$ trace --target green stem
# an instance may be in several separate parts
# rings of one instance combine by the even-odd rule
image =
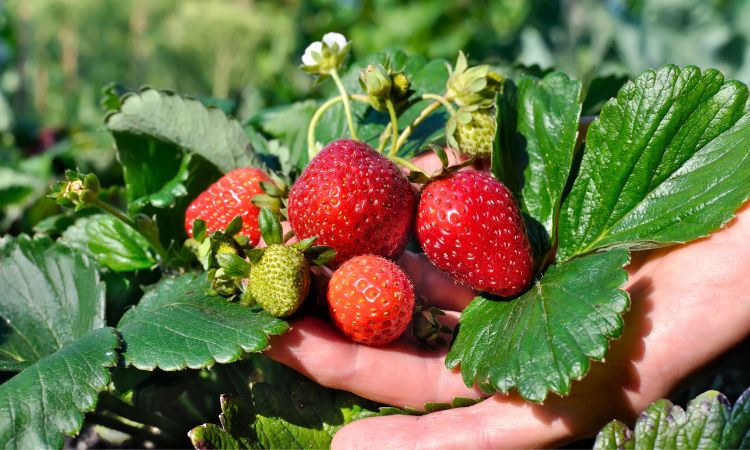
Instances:
[[[308,154],[310,160],[316,155],[315,147],[316,143],[315,138],[315,130],[317,123],[325,112],[331,107],[342,100],[341,95],[330,99],[323,103],[315,112],[310,122],[307,135],[308,147]]]
[[[352,100],[353,100],[370,105],[372,105],[371,101],[367,95],[357,94],[349,94],[348,97]]]
[[[398,139],[397,147],[400,148],[409,137],[415,128],[424,120],[441,106],[445,107],[451,116],[455,116],[455,111],[452,105],[442,96],[427,93],[422,95],[422,99],[428,100],[431,99],[435,101],[423,109],[420,113],[404,130],[401,134]]]
[[[379,137],[378,145],[377,149],[379,153],[384,153],[386,144],[388,141],[388,137],[391,133],[390,131],[392,126],[392,122],[389,122]]]
[[[453,107],[449,101],[443,96],[427,93],[422,95],[422,99],[428,100],[431,99],[436,101],[440,103],[448,110],[451,115],[455,115],[455,111]]]
[[[94,413],[91,418],[93,422],[104,427],[124,433],[139,441],[149,441],[162,447],[167,448],[177,448],[185,444],[184,439],[179,439],[178,437],[165,434],[159,434],[149,431],[147,427],[139,427],[125,423],[110,416],[98,413]]]
[[[308,148],[308,155],[310,160],[316,155],[315,148],[316,141],[315,138],[315,130],[320,119],[325,112],[337,103],[342,101],[342,96],[337,96],[326,101],[317,109],[312,117],[309,125],[307,134]],[[348,96],[351,99],[363,103],[370,104],[369,98],[366,96],[358,94],[353,94]]]
[[[330,74],[338,88],[343,101],[346,116],[350,132],[351,138],[357,140],[356,130],[354,126],[353,118],[349,101],[349,97],[336,69],[332,69]]]
[[[392,136],[392,141],[391,148],[389,152],[390,156],[396,155],[399,147],[398,144],[399,133],[398,132],[398,118],[396,113],[395,108],[391,99],[387,97],[386,102],[386,106],[388,110],[390,116]]]
[[[104,409],[129,420],[160,429],[162,431],[178,436],[182,435],[185,431],[180,425],[168,418],[150,411],[133,406],[125,402],[113,395],[105,393],[101,397],[99,401],[99,406]]]
[[[384,129],[381,133],[379,137],[378,144],[378,151],[383,154],[389,136],[391,135],[391,131],[392,123],[389,121]],[[416,103],[422,100],[420,97],[415,99],[411,99],[404,107],[404,109],[408,109]]]
[[[101,209],[111,215],[120,220],[135,230],[145,238],[158,255],[163,265],[169,259],[166,251],[159,240],[154,238],[151,236],[141,232],[135,222],[121,211],[107,203],[97,198],[94,204]]]
[[[390,155],[390,154],[386,156],[392,161],[397,164],[407,168],[412,171],[425,173],[424,171],[410,161],[404,158],[399,157],[395,155]]]
[[[134,221],[122,212],[105,202],[97,198],[94,203],[96,206],[123,222],[129,226],[137,230],[137,227]]]

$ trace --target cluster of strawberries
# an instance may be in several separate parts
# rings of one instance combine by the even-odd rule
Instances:
[[[242,217],[242,227],[238,234],[247,237],[247,246],[233,246],[230,257],[218,257],[220,276],[234,278],[245,302],[257,304],[273,314],[281,317],[294,314],[310,290],[310,263],[324,264],[334,270],[328,285],[327,299],[331,318],[336,326],[354,341],[370,345],[384,345],[399,337],[409,325],[415,304],[413,288],[407,276],[395,262],[403,254],[412,229],[425,254],[434,265],[460,282],[477,290],[504,297],[515,296],[527,288],[533,277],[533,259],[521,214],[510,191],[489,173],[471,169],[447,168],[426,180],[418,193],[396,164],[367,144],[353,140],[338,140],[321,149],[288,192],[286,215],[298,242],[284,246],[279,220],[274,223],[251,201],[271,179],[258,169],[238,169],[226,175],[197,198],[186,211],[185,226],[192,237],[196,219],[204,220],[206,231],[220,233],[237,214]],[[263,252],[255,248],[262,235],[267,246]]]

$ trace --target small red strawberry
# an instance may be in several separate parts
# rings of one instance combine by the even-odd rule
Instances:
[[[300,239],[318,235],[318,244],[333,247],[338,254],[332,265],[337,266],[354,256],[373,253],[393,260],[403,253],[414,215],[416,199],[409,183],[396,165],[367,144],[352,140],[337,140],[325,147],[310,163],[290,191],[287,214],[292,228]]]
[[[418,240],[432,263],[458,280],[476,289],[505,297],[517,295],[527,288],[533,278],[533,259],[523,220],[511,192],[499,181],[487,173],[474,170],[466,170],[454,173],[431,182],[424,188],[418,208],[416,227]]]
[[[260,238],[260,231],[258,225],[259,208],[252,203],[253,196],[265,193],[259,183],[263,181],[270,181],[269,176],[259,169],[251,168],[238,168],[228,173],[199,195],[188,207],[185,214],[185,228],[188,235],[193,238],[192,231],[193,221],[197,219],[205,220],[207,233],[224,230],[234,217],[238,215],[242,217],[243,227],[238,234],[248,236],[250,245],[256,245]]]
[[[349,260],[333,273],[328,288],[328,301],[330,313],[334,323],[342,332],[355,342],[376,346],[384,345],[398,338],[407,327],[411,319],[414,302],[413,288],[407,276],[396,264],[382,257],[372,255],[356,256]]]

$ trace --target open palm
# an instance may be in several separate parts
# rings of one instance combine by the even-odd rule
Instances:
[[[542,405],[530,404],[513,395],[496,395],[474,406],[438,412],[421,417],[405,416],[376,417],[351,423],[336,434],[332,446],[342,448],[365,446],[370,448],[521,447],[550,447],[591,435],[612,418],[630,420],[651,402],[666,395],[688,376],[750,334],[750,208],[746,206],[728,226],[710,237],[689,244],[647,252],[634,253],[627,287],[633,304],[626,316],[623,336],[612,344],[606,363],[594,363],[590,372],[582,381],[574,383],[570,397],[551,397]],[[366,398],[393,405],[420,408],[427,402],[450,402],[455,396],[480,398],[481,393],[464,385],[459,372],[448,370],[444,364],[445,352],[425,352],[405,338],[386,348],[374,348],[355,344],[343,337],[327,322],[310,317],[294,322],[291,333],[275,337],[268,355],[326,386],[350,391]],[[408,253],[399,261],[414,282],[416,293],[447,312],[453,322],[475,295],[468,288],[456,285],[421,256]]]

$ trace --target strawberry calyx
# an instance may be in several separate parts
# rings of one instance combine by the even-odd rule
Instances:
[[[410,182],[422,185],[422,191],[430,182],[447,177],[465,167],[471,166],[475,163],[477,158],[473,156],[463,161],[451,165],[448,155],[445,148],[435,145],[430,145],[429,149],[435,153],[441,163],[441,169],[435,173],[429,174],[421,170],[410,169],[410,172],[407,178]]]
[[[259,226],[263,240],[267,246],[278,245],[285,245],[294,235],[293,231],[284,234],[279,217],[272,212],[269,208],[262,208],[259,217]],[[288,245],[288,246],[303,254],[311,263],[318,266],[322,266],[328,264],[336,255],[335,250],[328,246],[318,246],[314,245],[318,238],[317,236],[313,236]],[[264,252],[265,248],[254,248],[247,252],[250,262],[257,262]]]
[[[94,206],[101,190],[100,184],[96,175],[92,173],[84,174],[77,171],[67,170],[65,173],[65,180],[59,182],[52,186],[52,192],[47,196],[63,207],[72,207],[75,211]]]
[[[232,257],[240,260],[244,252],[252,248],[247,236],[237,234],[241,231],[243,224],[242,218],[239,214],[233,218],[224,230],[207,234],[206,223],[201,219],[197,219],[193,222],[192,229],[193,238],[185,240],[185,247],[192,251],[203,268],[207,273],[207,278],[211,284],[209,293],[233,298],[238,291],[235,276],[229,274],[221,263]],[[233,274],[238,269],[232,269]]]
[[[447,315],[446,313],[438,308],[434,307],[426,307],[424,298],[418,297],[416,303],[412,319],[412,333],[417,341],[429,350],[434,350],[442,346],[446,345],[448,341],[443,336],[445,333],[450,339],[453,335],[454,331],[449,327],[442,324],[438,317]]]
[[[502,89],[504,78],[496,72],[492,71],[490,66],[486,64],[470,67],[464,53],[460,50],[455,66],[449,66],[449,78],[447,84],[446,98],[462,107],[476,109],[489,108],[494,104],[495,94]]]
[[[289,245],[285,244],[293,236],[293,232],[284,234],[279,217],[269,208],[261,208],[258,219],[260,232],[266,247],[261,248],[249,246],[246,237],[236,235],[242,226],[241,217],[237,216],[224,231],[205,236],[205,225],[197,219],[194,224],[194,236],[204,239],[197,247],[199,260],[207,272],[208,279],[211,283],[210,293],[226,297],[231,301],[238,297],[243,305],[256,304],[250,292],[249,281],[253,267],[261,263],[265,254],[271,249],[275,252],[280,252],[279,247],[285,247],[287,253],[298,253],[303,257],[307,265],[321,266],[329,263],[337,254],[331,247],[314,245],[318,237],[312,237]]]
[[[289,190],[289,181],[270,171],[269,175],[270,181],[261,181],[259,184],[264,193],[254,195],[251,201],[254,205],[261,209],[266,208],[270,209],[273,213],[282,219],[287,219],[287,206]]]

